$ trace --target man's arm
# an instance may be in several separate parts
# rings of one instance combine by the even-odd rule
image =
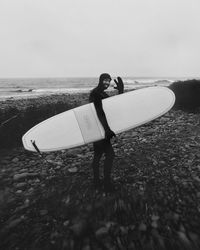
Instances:
[[[96,95],[95,97],[94,95],[93,101],[97,114],[98,117],[105,131],[105,137],[108,139],[113,138],[111,137],[116,136],[114,132],[111,130],[107,121],[105,113],[103,109],[102,101],[100,97]]]

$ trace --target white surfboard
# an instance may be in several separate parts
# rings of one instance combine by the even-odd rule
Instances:
[[[93,102],[88,104],[84,105],[56,115],[40,123],[29,130],[22,138],[24,148],[30,151],[36,151],[36,149],[33,145],[34,142],[41,152],[55,151],[65,149],[67,149],[79,146],[105,138],[105,132],[97,116]],[[108,123],[111,129],[117,134],[144,124],[161,116],[171,109],[175,101],[175,95],[171,90],[165,87],[149,87],[114,96],[103,100],[103,108],[105,112]]]

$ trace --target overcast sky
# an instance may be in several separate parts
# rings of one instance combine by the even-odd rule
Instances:
[[[200,0],[0,0],[0,77],[44,77],[97,76],[103,72],[108,72],[112,75],[130,76],[187,77],[200,77]]]

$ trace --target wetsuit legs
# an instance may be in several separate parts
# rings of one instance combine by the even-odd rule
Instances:
[[[94,151],[94,156],[92,164],[93,171],[94,177],[94,185],[97,186],[98,186],[100,182],[99,173],[99,163],[102,156],[103,152],[98,151]]]
[[[105,154],[104,169],[104,185],[106,186],[110,185],[111,179],[111,171],[113,163],[114,157],[114,151],[111,144],[109,140],[103,140],[94,143],[94,157],[92,165],[94,174],[94,182],[95,186],[99,184],[99,163],[101,158],[103,154]]]
[[[106,186],[110,185],[111,181],[111,172],[113,164],[114,156],[115,156],[114,151],[111,144],[109,143],[110,144],[106,146],[105,153],[104,170],[104,185]]]

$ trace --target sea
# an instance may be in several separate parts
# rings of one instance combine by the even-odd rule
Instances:
[[[0,78],[0,100],[5,99],[32,98],[30,97],[49,95],[53,94],[76,93],[90,92],[98,83],[98,78],[90,77],[65,77],[67,78],[61,77],[63,78]],[[175,81],[182,80],[186,80],[183,78],[162,78],[150,77],[152,78],[144,77],[122,77],[124,83],[125,89],[136,89],[151,86],[168,86]],[[112,89],[115,84],[113,79],[111,83],[110,89]]]

